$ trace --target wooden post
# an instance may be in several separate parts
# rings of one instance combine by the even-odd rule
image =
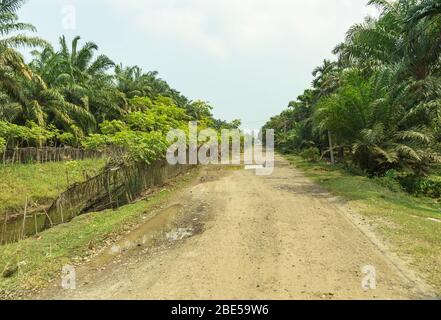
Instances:
[[[17,147],[15,147],[13,152],[12,159],[12,165],[16,164],[15,163],[15,157],[17,149]]]
[[[329,147],[330,148],[331,164],[334,165],[335,165],[335,162],[334,153],[332,141],[332,135],[330,130],[328,130]]]
[[[60,207],[61,222],[63,225],[64,223],[64,214],[63,205],[58,206]]]
[[[54,225],[52,220],[50,216],[46,210],[44,208],[44,212],[45,214],[47,219],[46,219],[49,223],[51,228],[52,226],[53,228],[53,224]],[[45,224],[46,226],[46,221]]]
[[[26,200],[24,208],[23,222],[22,226],[22,230],[21,239],[24,239],[25,235],[26,220],[27,214],[28,199],[26,196]]]
[[[107,188],[109,199],[109,207],[110,205],[112,209],[113,208],[115,207],[111,204],[113,203],[111,191],[110,186],[110,176],[111,172],[110,170],[107,174]]]
[[[38,230],[37,213],[38,212],[35,212],[34,215],[34,219],[35,231],[35,235],[37,235],[39,233]]]
[[[6,165],[6,154],[8,147],[9,139],[7,139],[6,142],[5,148],[3,154],[3,164]]]

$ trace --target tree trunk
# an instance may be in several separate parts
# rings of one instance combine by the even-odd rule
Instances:
[[[331,133],[328,129],[328,131],[329,147],[331,160],[331,164],[334,165],[335,165],[334,150],[333,151],[332,137]]]

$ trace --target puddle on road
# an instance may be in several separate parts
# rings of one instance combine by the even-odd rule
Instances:
[[[179,228],[177,229],[166,233],[166,239],[169,241],[179,241],[192,236],[194,233],[194,232],[193,228]]]
[[[184,206],[180,204],[176,204],[162,210],[155,215],[136,229],[131,232],[118,242],[90,262],[90,267],[97,267],[102,266],[110,262],[118,255],[136,248],[143,248],[153,246],[159,238],[168,232],[174,232],[171,231],[183,210]],[[179,238],[185,234],[185,238],[189,232],[185,233],[181,231],[175,236]]]
[[[124,240],[124,244],[129,243],[134,244],[137,246],[143,246],[148,245],[153,243],[156,238],[158,234],[164,233],[167,229],[172,227],[173,222],[175,222],[182,211],[183,207],[181,204],[176,204],[162,210],[138,228],[131,232]]]
[[[199,205],[191,208],[176,204],[161,210],[154,215],[137,228],[129,233],[111,247],[100,253],[87,263],[86,269],[90,268],[98,269],[103,267],[114,261],[116,257],[127,252],[137,250],[142,251],[155,246],[162,241],[174,242],[178,242],[202,233],[204,229],[204,225],[203,220],[207,218],[204,214],[207,212],[207,204],[203,202]]]

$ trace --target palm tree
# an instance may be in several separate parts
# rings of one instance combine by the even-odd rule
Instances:
[[[340,71],[336,62],[332,62],[329,60],[324,60],[323,65],[318,67],[314,69],[312,75],[314,76],[313,87],[320,90],[319,96],[323,96],[328,94],[335,90],[338,86],[339,79],[339,75]]]
[[[411,28],[418,23],[423,19],[427,19],[432,20],[437,17],[441,15],[441,3],[436,0],[422,0],[420,3],[412,7],[409,11],[408,16],[406,22],[407,28]]]
[[[362,72],[355,70],[345,73],[341,85],[334,93],[319,100],[314,113],[314,122],[316,130],[320,132],[332,131],[338,139],[340,146],[350,150],[356,163],[363,169],[372,174],[381,174],[392,168],[410,168],[419,174],[426,174],[428,165],[432,162],[439,160],[436,150],[436,140],[431,132],[433,125],[432,118],[429,113],[425,118],[421,116],[422,109],[428,114],[428,106],[409,110],[390,88],[394,86],[395,81],[394,70],[385,67],[381,72],[377,72],[368,79],[364,78]],[[403,89],[404,94],[414,90]],[[404,99],[410,99],[406,95]],[[430,95],[428,89],[426,93]]]
[[[441,2],[434,0],[423,0],[408,10],[404,25],[406,32],[419,41],[410,43],[411,53],[418,53],[417,57],[419,57],[412,65],[418,75],[415,79],[425,79],[429,74],[432,68],[439,70],[439,62],[441,54],[441,23],[440,19],[441,13]]]
[[[266,126],[275,126],[279,140],[279,147],[284,148],[291,143],[302,148],[313,145],[324,148],[326,144],[326,133],[333,132],[329,136],[335,138],[342,155],[351,154],[355,163],[370,174],[383,174],[389,169],[411,169],[415,174],[426,175],[431,164],[441,161],[441,6],[440,0],[371,0],[368,4],[377,6],[381,12],[379,18],[367,17],[364,22],[351,27],[344,42],[337,46],[334,51],[338,58],[337,64],[326,59],[322,65],[314,70],[313,89],[305,91],[305,95],[290,104],[291,112],[284,112],[279,116],[272,119]],[[308,141],[313,142],[307,144],[300,141]],[[312,130],[307,130],[312,123]]]
[[[24,98],[21,93],[21,90],[17,82],[17,77],[24,77],[28,79],[32,79],[32,73],[25,63],[23,57],[14,49],[21,47],[28,47],[49,46],[47,42],[37,37],[30,37],[22,32],[36,32],[36,28],[29,24],[18,22],[18,18],[16,12],[23,4],[24,0],[0,0],[0,82],[2,89],[13,97],[18,101],[23,101]]]
[[[18,103],[12,101],[9,95],[2,91],[0,91],[0,121],[5,121],[12,122],[15,120],[22,110],[22,106]]]
[[[94,116],[86,109],[82,107],[66,101],[63,95],[55,88],[49,88],[44,82],[38,81],[31,81],[26,87],[26,93],[28,102],[25,108],[25,120],[29,120],[33,121],[42,127],[49,123],[55,125],[56,127],[65,131],[71,131],[73,125],[77,128],[81,128],[85,132],[92,131],[96,124]]]
[[[72,82],[83,83],[93,77],[103,75],[108,70],[115,66],[114,62],[104,55],[100,55],[94,60],[94,55],[98,48],[96,44],[92,42],[88,42],[80,48],[78,46],[81,38],[78,36],[73,39],[69,50],[65,36],[60,37],[60,45],[61,49],[59,53],[58,53],[61,58],[62,64],[61,66],[65,75],[70,75]]]
[[[151,96],[152,89],[148,83],[147,83],[145,75],[143,73],[141,68],[137,66],[127,67],[123,67],[122,64],[115,66],[115,77],[118,89],[126,95],[126,97],[130,99],[139,96],[137,97]]]
[[[353,25],[347,33],[345,41],[337,46],[332,52],[338,56],[340,66],[344,68],[355,66],[365,72],[370,73],[375,70],[380,66],[386,64],[399,63],[404,55],[402,44],[404,42],[402,26],[399,22],[403,18],[402,13],[392,10],[383,13],[382,18],[376,19],[369,17],[362,23]]]
[[[441,22],[437,18],[439,14],[439,1],[429,0],[419,2],[406,0],[391,1],[381,0],[371,0],[369,4],[377,6],[381,12],[380,19],[367,18],[364,23],[355,25],[348,31],[346,41],[335,48],[334,52],[338,55],[340,64],[356,66],[370,73],[385,64],[391,65],[398,64],[402,79],[410,76],[418,80],[425,79],[430,73],[431,69],[439,67],[439,61],[441,53]]]
[[[186,97],[176,90],[172,89],[166,81],[158,77],[158,72],[154,71],[144,73],[141,68],[137,66],[128,67],[124,67],[121,65],[115,66],[115,77],[117,84],[117,88],[126,95],[126,97],[130,99],[136,97],[148,97],[153,100],[160,96],[168,97],[172,99],[176,105],[182,108],[186,108],[190,102]]]
[[[63,79],[66,82],[62,85],[64,93],[69,101],[76,104],[80,104],[92,112],[98,121],[109,120],[117,118],[127,112],[128,105],[126,98],[114,85],[114,76],[107,72],[115,66],[114,62],[105,55],[99,55],[94,59],[95,53],[99,48],[94,42],[88,42],[79,49],[79,43],[80,37],[74,38],[69,49],[66,40],[64,36],[60,38],[61,51],[57,54],[59,56],[60,72],[59,80]]]
[[[72,40],[70,47],[67,44],[66,38],[64,36],[60,38],[60,49],[57,53],[51,49],[47,49],[33,52],[34,59],[31,65],[36,72],[41,75],[49,87],[55,88],[64,95],[65,99],[71,104],[79,106],[85,111],[93,114],[98,122],[108,119],[113,119],[119,117],[126,112],[127,106],[127,102],[123,94],[115,87],[113,75],[107,72],[115,65],[106,55],[99,55],[94,59],[95,53],[98,49],[97,45],[91,42],[86,43],[83,47],[79,47],[80,36]],[[94,128],[84,127],[83,131],[88,132]]]

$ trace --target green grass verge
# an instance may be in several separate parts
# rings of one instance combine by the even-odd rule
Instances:
[[[11,267],[19,266],[18,270],[11,278],[3,278],[0,274],[0,298],[17,298],[29,296],[34,291],[45,287],[53,279],[59,277],[63,266],[72,263],[80,258],[88,257],[91,253],[90,246],[99,247],[108,239],[129,230],[143,221],[141,217],[159,205],[165,203],[177,188],[183,187],[193,181],[198,171],[194,169],[187,174],[179,177],[166,188],[146,200],[117,209],[83,215],[76,218],[69,223],[57,226],[42,233],[38,239],[31,238],[12,244],[0,247],[0,272]]]
[[[369,220],[384,239],[388,241],[395,252],[405,258],[410,258],[411,264],[415,269],[425,275],[429,283],[435,287],[439,294],[441,294],[441,223],[428,219],[436,219],[441,221],[441,205],[432,199],[414,197],[404,192],[395,192],[376,183],[375,180],[360,176],[352,175],[340,167],[334,167],[324,163],[309,163],[297,156],[284,156],[289,161],[304,172],[309,177],[332,193],[349,201],[349,205]]]
[[[4,215],[7,211],[12,213],[17,212],[22,212],[26,200],[35,202],[40,205],[47,205],[68,187],[68,179],[70,184],[82,181],[88,176],[95,176],[101,168],[105,165],[105,159],[87,159],[89,160],[66,162],[62,162],[39,164],[29,164],[9,166],[0,165],[0,215]]]

